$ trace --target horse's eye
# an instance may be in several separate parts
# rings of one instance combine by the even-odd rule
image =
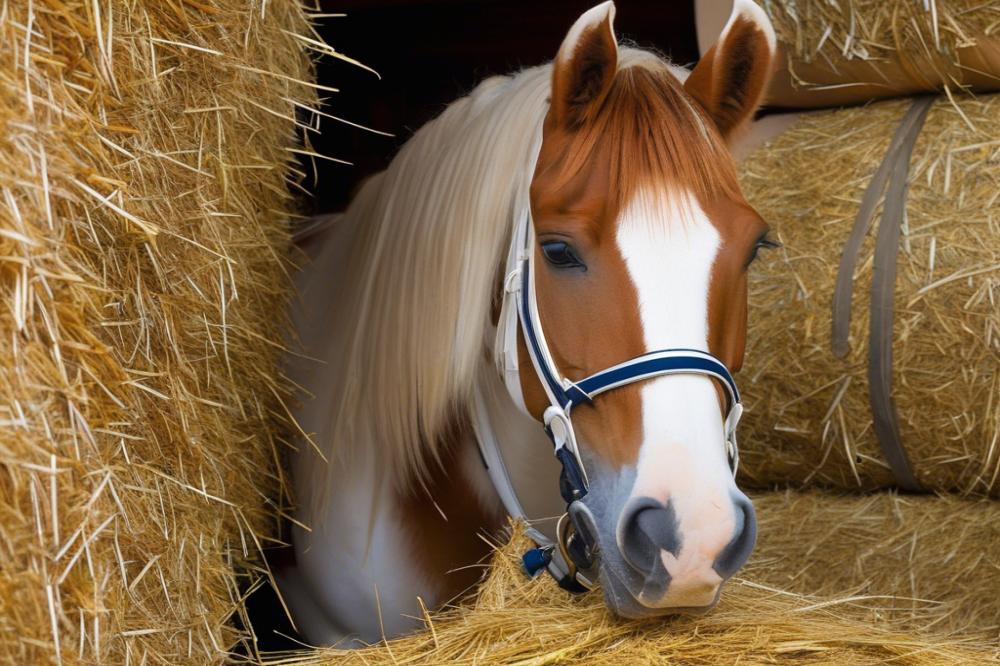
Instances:
[[[542,253],[549,264],[558,268],[586,268],[584,264],[580,261],[572,247],[565,242],[561,241],[548,241],[541,244]]]
[[[770,249],[781,247],[781,243],[770,238],[768,232],[767,232],[757,240],[754,246],[748,265],[754,261],[758,257],[758,252],[761,248]]]

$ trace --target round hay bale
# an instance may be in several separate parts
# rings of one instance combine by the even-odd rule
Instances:
[[[753,153],[742,163],[742,184],[749,200],[769,223],[783,247],[761,256],[750,272],[750,315],[746,360],[740,379],[748,410],[741,430],[742,480],[759,487],[776,483],[868,489],[892,485],[895,481],[874,431],[869,392],[869,328],[876,229],[883,224],[878,214],[861,247],[855,270],[847,355],[840,359],[832,352],[831,313],[837,269],[864,192],[883,159],[890,139],[911,103],[907,100],[802,116],[790,129]],[[903,445],[920,484],[927,489],[1000,497],[1000,221],[996,206],[1000,192],[1000,96],[984,96],[977,99],[936,99],[917,138],[910,165],[908,198],[896,266],[892,331],[892,391]]]
[[[925,582],[944,593],[943,603],[909,600],[912,587],[905,570],[894,574],[883,570],[907,558],[906,553],[887,557],[915,534],[934,538],[967,530],[971,520],[953,521],[945,528],[931,529],[930,523],[879,539],[877,529],[895,524],[892,514],[900,510],[902,524],[931,508],[933,516],[946,517],[959,509],[984,521],[1000,510],[990,503],[942,502],[929,497],[915,504],[894,497],[850,498],[793,494],[755,497],[763,521],[759,551],[745,576],[729,582],[717,607],[704,616],[634,621],[614,619],[606,610],[599,590],[577,597],[567,593],[546,576],[530,581],[521,570],[520,555],[530,544],[516,524],[512,540],[496,553],[477,595],[454,607],[426,616],[429,630],[357,650],[322,649],[267,657],[264,663],[308,665],[390,663],[424,664],[569,663],[606,664],[762,664],[791,659],[808,664],[869,664],[891,662],[906,664],[977,663],[1000,658],[998,638],[984,639],[990,619],[980,617],[976,636],[947,635],[952,627],[941,625],[966,597],[947,594],[946,584],[919,580],[916,589]],[[830,549],[830,539],[852,540],[875,549],[871,559],[857,553],[825,576],[804,566],[819,548],[827,548],[830,562],[835,552],[843,556],[851,546]],[[956,578],[972,560],[962,557],[960,565],[942,557],[936,542],[913,572],[919,576]],[[998,603],[995,589],[992,601],[981,593],[976,609],[997,618]],[[805,516],[814,521],[800,538],[789,537]],[[804,593],[813,583],[830,593],[822,597]],[[998,572],[980,569],[976,580],[985,581]],[[982,556],[989,543],[973,549]],[[912,603],[921,611],[905,613]],[[978,526],[978,535],[986,535],[986,526]],[[830,522],[854,515],[836,526]],[[991,534],[993,545],[999,537],[995,529]]]
[[[996,4],[974,0],[934,0],[925,3],[908,0],[853,0],[849,2],[802,2],[794,0],[770,0],[760,3],[772,20],[781,51],[779,65],[768,95],[769,105],[798,108],[841,105],[894,96],[962,89],[984,92],[1000,90],[1000,45]],[[729,15],[732,0],[696,0],[696,13],[702,52],[706,51]]]
[[[1000,40],[997,35],[997,9],[995,5],[974,0],[934,0],[928,3],[905,0],[861,0],[848,3],[778,1],[764,3],[786,55],[769,97],[782,106],[827,106],[893,96],[967,88],[980,92],[1000,90]]]
[[[0,26],[0,259],[0,485],[0,662],[14,664],[71,663],[219,663],[238,641],[251,641],[230,622],[242,606],[243,589],[263,575],[247,569],[275,527],[281,477],[276,464],[284,430],[286,389],[277,370],[287,286],[289,181],[294,179],[295,104],[314,105],[306,14],[294,0],[253,3],[230,0],[184,0],[179,2],[37,0],[4,4]]]

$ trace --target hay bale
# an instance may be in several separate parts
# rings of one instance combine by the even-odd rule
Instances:
[[[751,561],[739,575],[745,579],[795,593],[831,598],[851,598],[850,606],[863,611],[872,623],[891,622],[896,629],[984,641],[1000,651],[1000,503],[986,499],[973,500],[954,497],[909,496],[881,493],[864,496],[833,496],[825,493],[787,491],[754,495],[759,523],[759,541]]]
[[[249,3],[232,0],[134,1],[37,0],[3,4],[0,34],[0,337],[5,343],[0,366],[0,660],[4,663],[219,663],[238,640],[250,640],[230,624],[231,615],[242,607],[240,586],[252,585],[261,574],[242,570],[273,531],[281,481],[275,464],[282,441],[285,387],[276,371],[287,280],[289,181],[294,179],[295,105],[315,104],[306,49],[307,18],[295,0]]]
[[[906,0],[854,0],[850,2],[796,2],[792,0],[773,0],[762,3],[772,20],[784,57],[768,101],[781,106],[825,106],[914,93],[968,88],[979,92],[1000,90],[1000,40],[997,33],[998,6],[994,3],[971,0],[933,0],[929,3]]]
[[[848,356],[836,359],[831,350],[831,304],[838,264],[862,197],[910,100],[807,115],[775,140],[751,154],[742,164],[742,183],[749,200],[769,223],[784,247],[762,255],[750,272],[750,315],[746,360],[740,379],[748,411],[741,427],[741,480],[758,488],[777,483],[868,489],[891,485],[894,480],[875,437],[868,390],[868,336],[874,229],[867,235],[856,266]],[[902,440],[919,481],[928,489],[1000,497],[1000,223],[995,206],[1000,193],[1000,96],[987,96],[950,103],[944,98],[935,101],[917,141],[911,162],[909,196],[898,261],[895,291],[893,396],[899,416]]]
[[[513,539],[495,555],[487,577],[476,597],[456,607],[428,616],[429,630],[355,651],[329,649],[270,656],[264,663],[307,666],[357,663],[474,664],[519,663],[655,664],[664,663],[705,664],[732,663],[760,664],[795,658],[797,663],[830,664],[866,664],[887,662],[910,664],[973,663],[1000,657],[1000,646],[958,637],[907,634],[902,623],[889,617],[874,619],[851,599],[819,598],[778,590],[743,577],[728,584],[718,606],[706,616],[642,621],[617,620],[610,616],[598,591],[575,598],[557,587],[547,576],[530,582],[520,568],[520,555],[529,543],[517,527]],[[761,507],[761,513],[770,520],[796,525],[801,504],[778,496]],[[772,545],[794,551],[807,560],[809,542],[778,539]],[[756,573],[775,566],[775,552],[757,556]],[[850,536],[855,530],[850,527],[841,535]],[[851,586],[856,587],[864,580],[859,577]],[[817,518],[823,514],[817,503]]]

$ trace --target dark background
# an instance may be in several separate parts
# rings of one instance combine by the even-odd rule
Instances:
[[[315,214],[342,210],[363,178],[385,168],[400,146],[425,123],[440,113],[450,102],[470,91],[480,79],[551,61],[574,20],[600,0],[318,0],[322,13],[344,13],[346,16],[318,19],[319,34],[336,50],[376,70],[381,77],[327,55],[318,61],[318,83],[340,89],[338,93],[328,93],[323,111],[395,136],[383,137],[323,118],[320,135],[311,135],[312,144],[319,153],[354,163],[352,167],[317,159],[314,170],[305,164],[309,177],[305,185],[312,195],[303,208]],[[620,41],[658,50],[678,64],[693,64],[698,57],[692,0],[616,0],[615,30]],[[250,595],[247,606],[261,652],[302,647],[288,622],[273,591],[267,585]],[[291,558],[289,548],[269,551],[270,566],[279,568]]]
[[[574,19],[600,0],[321,0],[322,11],[347,15],[320,20],[320,32],[330,46],[376,70],[382,79],[355,66],[325,55],[319,63],[319,83],[340,89],[338,93],[327,93],[327,112],[356,123],[395,135],[388,139],[323,118],[322,135],[311,138],[319,153],[352,162],[354,167],[319,161],[306,186],[314,194],[312,213],[341,211],[362,178],[385,168],[401,144],[452,101],[470,91],[481,80],[491,75],[504,74],[551,60]],[[618,0],[615,27],[619,40],[660,51],[679,64],[692,64],[698,57],[692,0]]]

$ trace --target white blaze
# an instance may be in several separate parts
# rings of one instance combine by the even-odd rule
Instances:
[[[732,538],[736,520],[730,493],[734,486],[725,455],[722,417],[713,381],[702,375],[671,375],[657,378],[642,384],[642,436],[632,497],[650,497],[664,503],[672,501],[679,525],[682,547],[678,557],[664,551],[660,554],[672,580],[664,600],[642,600],[657,606],[699,606],[711,603],[721,579],[711,565]],[[617,241],[637,294],[646,350],[686,348],[708,351],[708,302],[711,272],[722,239],[694,196],[640,190],[620,218]]]

